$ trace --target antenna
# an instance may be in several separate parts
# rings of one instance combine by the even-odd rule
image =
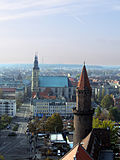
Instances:
[[[35,55],[36,56],[38,57],[38,52],[36,50]]]

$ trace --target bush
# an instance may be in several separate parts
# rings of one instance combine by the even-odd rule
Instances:
[[[0,121],[0,129],[4,129],[6,127],[11,123],[12,118],[7,115],[2,115]]]
[[[104,121],[97,119],[99,118],[94,118],[93,116],[93,128],[109,128],[110,130],[110,137],[111,143],[116,143],[118,139],[117,132],[118,134],[119,127],[115,127],[115,122],[114,122],[110,120],[102,120]]]
[[[114,106],[114,101],[112,96],[110,95],[105,95],[101,102],[101,106],[106,109],[109,109],[111,107],[109,106]]]
[[[5,160],[3,156],[1,154],[0,156],[0,160]]]
[[[13,128],[13,131],[17,131],[19,126],[17,123]]]

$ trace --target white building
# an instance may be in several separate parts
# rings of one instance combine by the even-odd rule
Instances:
[[[0,99],[0,115],[8,114],[6,115],[13,117],[16,115],[16,100]]]
[[[39,117],[43,116],[43,114],[48,117],[49,116],[50,116],[54,113],[58,113],[62,116],[73,116],[72,109],[76,106],[76,102],[67,102],[64,100],[55,99],[55,100],[48,99],[47,101],[47,99],[45,100],[36,99],[35,101],[34,99],[31,105],[31,111],[33,114],[33,116],[37,116]]]

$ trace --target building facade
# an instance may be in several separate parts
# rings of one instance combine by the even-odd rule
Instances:
[[[0,99],[0,116],[5,114],[9,116],[14,117],[16,114],[16,100]]]
[[[85,65],[84,64],[78,85],[76,91],[76,106],[73,110],[74,116],[74,129],[75,127],[74,134],[74,145],[81,142],[82,140],[83,139],[91,132],[92,128],[92,117],[94,112],[92,108],[91,107],[91,101],[92,89],[91,89],[87,73]]]
[[[74,102],[66,102],[65,100],[55,99],[56,100],[48,99],[43,100],[39,99],[36,99],[35,101],[34,99],[31,105],[31,111],[33,114],[33,116],[43,117],[41,116],[45,115],[47,117],[51,116],[54,113],[59,113],[61,116],[66,117],[71,117],[73,116],[72,109],[75,107],[76,103]]]
[[[58,99],[62,97],[63,97],[67,100],[65,101],[75,101],[75,92],[76,86],[73,85],[70,80],[67,76],[41,76],[39,75],[38,58],[39,57],[35,56],[34,63],[34,65],[32,73],[32,84],[31,88],[32,98],[36,97],[40,99],[45,99],[50,96],[54,96]]]

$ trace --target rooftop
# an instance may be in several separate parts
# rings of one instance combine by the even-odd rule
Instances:
[[[72,149],[62,158],[59,160],[74,160],[75,157],[76,159],[77,160],[93,160],[90,156],[79,143]]]
[[[68,87],[68,77],[62,76],[40,76],[39,79],[39,86],[42,87]]]
[[[88,76],[87,73],[85,65],[84,64],[81,74],[80,79],[78,83],[78,86],[77,86],[79,90],[85,90],[86,89],[91,90],[91,89]]]

